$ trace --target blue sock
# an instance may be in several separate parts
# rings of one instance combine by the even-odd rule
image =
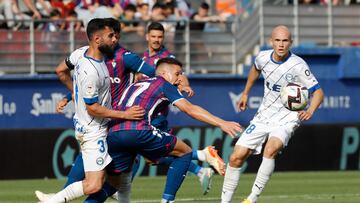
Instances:
[[[192,162],[191,161],[188,169],[188,171],[189,171],[194,174],[197,175],[201,169],[202,167]]]
[[[175,159],[175,157],[163,157],[159,159],[159,163],[157,164],[162,165],[170,165]],[[190,171],[190,172],[195,174],[196,176],[198,172],[199,172],[202,167],[192,162],[190,162],[190,165],[188,171]],[[192,159],[194,159],[194,150],[192,153]],[[195,150],[196,156],[197,159],[197,154]]]
[[[84,167],[83,162],[82,155],[83,154],[79,153],[75,160],[71,169],[68,175],[68,177],[67,181],[64,186],[64,188],[73,183],[76,182],[83,180],[85,177]]]
[[[177,192],[183,181],[185,177],[191,161],[192,155],[192,153],[187,153],[189,154],[186,154],[181,157],[175,159],[170,166],[167,174],[167,178],[164,192],[162,198],[168,200],[174,200]]]
[[[141,156],[139,155],[137,155],[134,161],[132,169],[132,182],[133,180],[136,175],[138,171],[140,166]]]
[[[192,153],[192,160],[198,160],[198,157],[197,150],[193,150]]]
[[[158,165],[171,165],[171,164],[176,158],[174,157],[169,156],[165,157],[161,157],[159,160]]]
[[[105,200],[116,192],[116,189],[110,185],[106,182],[103,185],[102,189],[98,192],[90,195],[88,197],[84,202],[85,203],[100,203],[105,202]]]

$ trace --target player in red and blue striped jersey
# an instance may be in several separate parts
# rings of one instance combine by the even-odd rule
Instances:
[[[128,87],[120,100],[118,110],[131,108],[132,106],[137,105],[145,109],[145,117],[143,120],[136,122],[119,119],[114,122],[110,125],[110,131],[107,140],[109,148],[109,153],[114,160],[109,167],[108,173],[112,175],[119,174],[129,171],[137,154],[140,154],[150,160],[155,162],[160,158],[168,155],[177,157],[171,164],[168,171],[166,185],[161,202],[174,202],[176,193],[184,179],[192,158],[192,149],[182,141],[177,139],[175,136],[151,126],[151,121],[158,111],[170,104],[172,104],[190,116],[198,120],[220,128],[230,136],[234,136],[241,131],[241,127],[238,123],[234,122],[225,121],[211,114],[203,108],[192,104],[181,95],[176,86],[180,83],[180,76],[182,73],[182,64],[174,58],[165,58],[159,60],[156,66],[156,77],[151,78],[139,81]]]
[[[152,22],[147,28],[146,41],[147,39],[148,48],[143,54],[143,60],[144,60],[155,68],[156,64],[159,59],[167,57],[174,58],[176,57],[164,46],[164,42],[165,30],[162,24],[157,22]],[[204,195],[208,193],[210,189],[211,185],[211,179],[214,171],[210,168],[203,167],[195,163],[191,162],[189,169],[189,171],[198,176],[203,190]],[[213,165],[219,174],[223,175],[223,161],[217,154],[216,150],[212,146],[208,146],[203,150],[197,150],[193,151],[194,155],[192,159],[197,160],[211,162],[209,159],[214,159],[214,157],[210,156],[210,151],[213,152],[212,154],[216,155],[218,159],[217,161],[212,161],[217,165]],[[169,131],[171,130],[168,125],[167,117],[169,113],[169,108],[162,108],[161,112],[157,112],[159,113],[152,120],[152,125],[161,130],[165,131]],[[194,92],[190,86],[189,82],[186,76],[183,74],[179,77],[181,77],[181,84],[178,85],[178,89],[182,91],[187,92],[189,97],[193,97]],[[174,158],[172,157],[163,157],[155,164],[162,165],[170,165]],[[136,76],[137,80],[147,78],[140,74],[140,76]]]

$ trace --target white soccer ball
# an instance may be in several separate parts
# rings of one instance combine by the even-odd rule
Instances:
[[[309,92],[307,88],[298,84],[293,83],[289,83],[289,84],[282,88],[280,93],[281,101],[286,108],[292,111],[298,111],[302,110],[308,105],[309,101]]]

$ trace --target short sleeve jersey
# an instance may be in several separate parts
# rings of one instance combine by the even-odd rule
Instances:
[[[73,81],[74,87],[74,97],[75,113],[74,118],[75,130],[81,133],[87,134],[88,133],[95,132],[102,128],[106,128],[108,123],[109,119],[105,118],[100,118],[89,115],[86,109],[86,104],[90,105],[94,103],[98,103],[106,108],[111,109],[110,82],[109,74],[106,66],[104,61],[96,60],[87,56],[86,57],[87,49],[85,50],[80,50],[73,52],[69,58],[73,60],[77,59],[76,65],[74,69]],[[82,55],[79,54],[82,52]]]
[[[297,112],[286,109],[281,102],[280,95],[280,89],[290,83],[298,83],[308,88],[311,93],[320,88],[317,80],[310,70],[306,62],[298,56],[290,52],[288,58],[281,62],[277,62],[273,60],[273,50],[268,50],[264,51],[261,51],[256,58],[254,64],[256,69],[261,71],[261,73],[264,79],[264,94],[262,102],[254,118],[254,121],[259,121],[267,123],[273,123],[280,124],[295,121],[295,122],[299,121],[297,114]]]

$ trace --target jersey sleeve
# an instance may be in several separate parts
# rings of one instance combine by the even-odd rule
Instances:
[[[133,72],[140,72],[150,77],[156,76],[155,75],[155,68],[149,65],[136,54],[131,52],[127,52],[124,54],[125,68],[132,70],[130,71]]]
[[[302,63],[300,66],[298,76],[298,81],[309,90],[310,93],[312,93],[316,90],[320,88],[320,86],[317,80],[313,74],[311,72],[307,64],[306,63]]]
[[[264,66],[263,58],[265,57],[266,53],[264,52],[260,52],[257,57],[256,57],[254,61],[254,65],[257,70],[262,70]]]
[[[165,82],[163,86],[163,90],[165,97],[169,99],[170,103],[173,104],[180,100],[184,98],[183,96],[175,86],[170,84],[171,83]]]
[[[70,70],[73,70],[77,64],[79,59],[80,59],[88,48],[88,46],[86,46],[79,48],[74,51],[65,59],[65,63]]]
[[[80,91],[82,92],[83,98],[85,103],[90,105],[94,103],[98,102],[99,90],[99,77],[97,73],[95,72],[88,72],[87,70],[86,74],[84,71],[81,75],[80,82]]]

